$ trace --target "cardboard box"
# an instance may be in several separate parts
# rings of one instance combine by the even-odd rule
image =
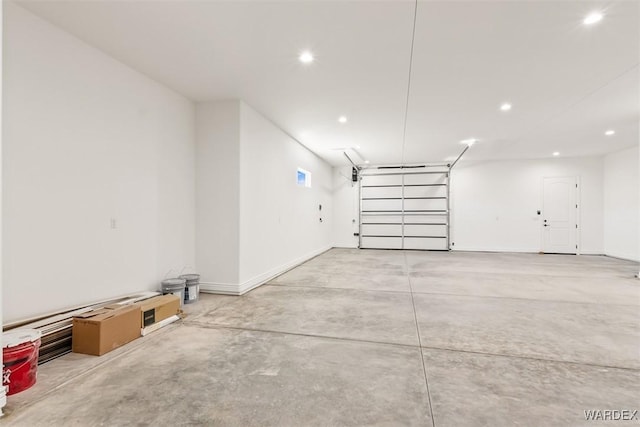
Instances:
[[[139,328],[144,328],[164,320],[172,316],[180,314],[180,298],[176,295],[168,294],[166,295],[158,296],[135,303],[134,305],[139,308]]]
[[[140,337],[139,308],[133,305],[110,305],[103,308],[78,315],[73,317],[72,340],[72,348],[73,352],[100,356]]]

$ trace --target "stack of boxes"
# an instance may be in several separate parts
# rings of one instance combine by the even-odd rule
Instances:
[[[155,297],[135,303],[126,305],[109,305],[102,308],[78,315],[73,318],[72,341],[73,352],[100,356],[126,344],[177,319],[181,313],[180,306],[180,297],[170,294]]]

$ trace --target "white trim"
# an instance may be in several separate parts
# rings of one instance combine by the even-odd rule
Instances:
[[[331,249],[331,246],[327,246],[307,254],[294,260],[260,274],[242,283],[237,284],[227,283],[204,282],[200,282],[200,292],[208,293],[232,295],[242,295],[254,289],[278,276],[295,267]]]
[[[451,250],[452,251],[478,252],[487,252],[506,253],[510,252],[517,253],[540,253],[539,249],[534,247],[526,248],[487,248],[469,247],[459,246],[455,245]]]
[[[611,252],[609,253],[605,253],[604,255],[608,257],[619,259],[623,260],[636,262],[640,262],[640,260],[637,255],[634,255],[630,253],[625,253]]]
[[[542,253],[539,249],[531,247],[532,248],[489,248],[467,247],[455,247],[451,249],[452,251],[477,252],[504,253],[510,253],[508,252],[517,253]],[[584,255],[605,256],[606,254],[599,252],[586,251],[582,251],[579,255]],[[569,255],[574,255],[572,254],[566,254]]]
[[[239,284],[204,282],[200,281],[200,292],[203,293],[224,294],[227,295],[240,295],[239,290]]]

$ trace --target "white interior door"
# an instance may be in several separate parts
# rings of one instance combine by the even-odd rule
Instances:
[[[543,230],[543,252],[548,253],[554,253],[577,254],[577,182],[576,177],[554,177],[552,178],[544,178],[543,187],[543,222],[542,226]]]

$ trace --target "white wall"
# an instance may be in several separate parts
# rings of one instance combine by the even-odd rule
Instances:
[[[249,106],[237,100],[198,104],[197,109],[197,230],[197,265],[201,275],[202,291],[241,294],[289,268],[329,248],[331,236],[331,166],[302,146]],[[298,166],[312,173],[312,188],[299,187],[296,183]]]
[[[541,248],[541,218],[536,211],[542,209],[542,183],[544,177],[561,176],[579,176],[581,200],[581,252],[587,254],[603,254],[603,159],[599,157],[584,158],[524,160],[488,162],[472,165],[458,164],[453,171],[451,181],[451,236],[456,250],[538,252]],[[357,187],[350,187],[344,176],[349,176],[350,168],[334,168],[334,223],[333,246],[357,247],[357,238],[351,237],[358,227],[351,229],[350,223],[357,213]]]
[[[578,176],[580,184],[580,249],[583,254],[603,254],[603,161],[601,157],[582,158],[562,158],[531,160],[519,160],[488,162],[467,166],[462,163],[454,168],[451,179],[451,241],[455,243],[454,250],[537,252],[541,250],[541,218],[536,211],[542,209],[542,185],[544,177]]]
[[[237,284],[239,279],[239,270],[240,182],[239,177],[240,155],[239,141],[240,135],[240,102],[236,100],[198,104],[196,119],[197,172],[196,187],[197,200],[196,207],[196,228],[198,232],[196,238],[197,267],[203,282],[230,284]]]
[[[332,242],[334,247],[358,248],[359,237],[352,235],[359,232],[359,204],[358,183],[354,183],[351,178],[352,168],[346,165],[346,167],[333,167],[333,215]]]
[[[2,328],[3,322],[2,296],[3,292],[2,267],[2,227],[0,227],[0,329]],[[0,70],[4,70],[3,65],[3,37],[4,33],[3,26],[3,17],[4,1],[0,5]],[[6,404],[6,392],[4,387],[0,387],[0,416],[4,415],[2,409]],[[2,87],[3,89],[2,79],[0,79],[0,131],[2,128],[2,116],[3,106]],[[0,132],[0,176],[2,176],[2,159],[3,143],[2,132]],[[2,222],[2,186],[0,180],[0,225]],[[3,366],[3,355],[0,353],[0,366]],[[2,344],[2,337],[0,334],[0,344]]]
[[[329,249],[331,245],[332,211],[332,187],[331,166],[282,131],[249,106],[241,102],[240,173],[240,281],[246,288],[322,251]],[[299,167],[311,173],[311,188],[297,185],[297,171]]]
[[[608,255],[627,259],[640,261],[640,248],[638,240],[640,229],[638,214],[640,210],[639,167],[639,147],[634,147],[607,155],[604,160],[604,252]]]
[[[12,3],[5,3],[5,20],[3,142],[3,225],[4,231],[3,274],[4,322],[139,290],[157,289],[165,273],[195,265],[194,105],[189,101]],[[110,226],[113,217],[116,228]]]

